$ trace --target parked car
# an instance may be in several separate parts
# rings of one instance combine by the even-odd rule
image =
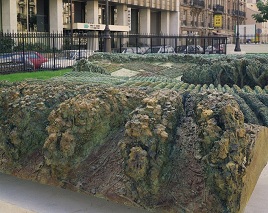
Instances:
[[[184,52],[187,47],[186,45],[183,45],[175,47],[175,52],[178,53],[184,53]]]
[[[37,52],[31,51],[27,52],[16,52],[12,54],[12,57],[19,61],[22,61],[28,60],[34,65],[34,69],[39,69],[43,63],[48,61],[48,59],[41,54]],[[24,56],[24,60],[23,59]]]
[[[199,45],[189,45],[184,47],[186,48],[183,50],[184,55],[185,54],[202,54],[204,52],[203,48]]]
[[[64,68],[71,67],[76,63],[76,61],[84,58],[86,59],[93,54],[93,51],[89,50],[64,50],[63,52],[57,53],[55,58],[53,57],[46,62],[41,65],[41,68],[44,69],[60,69]]]
[[[225,53],[225,48],[223,44],[219,45],[221,46],[215,45],[217,46],[207,46],[206,50],[205,48],[205,53],[208,54],[220,54]]]
[[[71,67],[76,63],[77,55],[72,54],[72,52],[68,52],[64,51],[63,52],[56,54],[55,59],[54,57],[50,59],[46,62],[41,65],[41,69],[60,69],[64,68]]]
[[[142,49],[139,47],[124,47],[123,49],[122,47],[122,52],[120,53],[129,54],[142,54]]]
[[[91,50],[84,50],[80,49],[82,50],[64,50],[62,53],[64,56],[65,57],[69,59],[79,60],[83,58],[87,58],[93,54],[93,51]]]
[[[151,46],[153,47],[149,47],[144,53],[144,54],[157,53],[170,53],[168,54],[172,53],[175,53],[175,51],[173,47],[171,46]]]
[[[6,53],[8,54],[4,54],[0,55],[0,73],[5,74],[13,73],[21,71],[30,71],[34,70],[34,66],[32,62],[29,59],[25,58],[24,61],[20,54],[18,55],[11,53]]]
[[[207,46],[205,50],[205,53],[208,54],[216,54],[217,52],[217,48],[214,48],[216,47],[209,45],[211,46]]]

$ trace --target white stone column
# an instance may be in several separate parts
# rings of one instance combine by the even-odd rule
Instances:
[[[87,1],[86,4],[86,9],[85,7],[86,12],[85,17],[85,21],[88,23],[94,24],[98,24],[98,1]],[[100,49],[99,48],[99,39],[97,38],[98,32],[90,31],[90,35],[95,36],[97,37],[95,38],[88,38],[87,43],[87,49],[92,51]]]
[[[122,25],[127,26],[128,24],[128,9],[127,5],[117,5],[117,23],[118,25]]]
[[[87,1],[86,4],[85,11],[86,9],[85,19],[87,23],[98,24],[98,1]]]
[[[117,8],[117,25],[129,26],[128,25],[128,9],[127,5],[118,5],[116,6]],[[130,39],[124,38],[122,39],[121,40],[121,45],[125,47],[128,46],[129,40]],[[118,39],[117,44],[117,48],[120,48],[120,42]]]
[[[140,31],[139,29],[140,34],[150,34],[151,32],[150,25],[151,27],[151,13],[150,9],[140,9]]]
[[[63,0],[49,0],[49,9],[50,29],[50,33],[62,33],[63,29]]]
[[[139,28],[140,26],[139,33],[142,34],[150,34],[151,32],[151,10],[149,9],[140,9],[140,18],[139,16],[140,21],[140,25]],[[146,43],[144,44],[148,44],[146,45],[150,46],[150,39],[146,39]]]
[[[180,33],[180,15],[178,11],[174,11],[176,12],[170,12],[170,19],[169,34],[179,35]]]
[[[63,31],[63,0],[49,0],[49,17],[50,29],[50,33],[62,33]],[[55,48],[57,49],[61,49],[63,45],[63,40],[59,38],[55,37],[53,42],[50,38],[50,46]]]
[[[2,22],[3,32],[6,33],[17,33],[17,1],[15,0],[6,0],[2,1]]]
[[[173,12],[170,12],[170,17],[169,34],[172,35],[179,35],[180,33],[180,13],[177,11]],[[177,48],[175,47],[181,45],[180,42],[182,42],[178,39],[170,41],[170,43],[169,44],[175,48]]]
[[[161,33],[166,35],[170,34],[170,27],[172,27],[172,25],[170,23],[170,12],[168,11],[161,11]]]

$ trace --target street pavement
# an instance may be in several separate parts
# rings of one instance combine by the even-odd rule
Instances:
[[[12,176],[0,173],[0,213],[149,213],[148,211],[124,206],[98,198],[55,187],[44,185],[29,181],[16,178]],[[268,164],[262,172],[260,176],[250,199],[244,212],[245,213],[268,213],[268,208],[267,204],[268,200]]]
[[[268,165],[266,165],[260,176],[252,194],[244,212],[245,213],[267,213],[268,211],[268,204],[267,206],[268,200]]]
[[[241,52],[244,53],[268,53],[268,44],[240,44]],[[235,44],[227,44],[227,54],[239,54],[239,52],[234,52],[235,46]]]

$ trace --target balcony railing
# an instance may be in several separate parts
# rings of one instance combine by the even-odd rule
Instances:
[[[224,11],[224,6],[216,4],[214,5],[213,6],[213,11],[216,13],[223,13]]]
[[[235,16],[238,16],[236,15],[243,17],[247,16],[245,15],[247,14],[243,11],[237,10],[233,10],[233,13],[231,13]]]

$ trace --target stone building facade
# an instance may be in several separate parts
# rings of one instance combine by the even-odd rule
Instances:
[[[250,20],[249,16],[253,12],[252,8],[248,9],[249,5],[256,4],[256,0],[109,0],[109,25],[112,32],[125,32],[137,34],[155,34],[178,35],[196,35],[200,36],[217,35],[235,36],[237,24],[242,25],[246,25]],[[105,26],[105,19],[106,9],[105,0],[0,0],[0,31],[13,33],[22,32],[77,32],[99,32],[103,30]]]
[[[0,0],[0,30],[4,32],[61,32],[70,30],[85,31],[98,31],[102,30],[105,24],[105,0]],[[179,0],[109,0],[109,23],[111,31],[147,34],[179,34],[180,25],[179,6]]]
[[[214,34],[229,35],[233,35],[235,31],[237,23],[241,24],[245,24],[246,16],[246,0],[180,0],[180,8],[181,30],[181,34],[186,35],[210,35]]]

